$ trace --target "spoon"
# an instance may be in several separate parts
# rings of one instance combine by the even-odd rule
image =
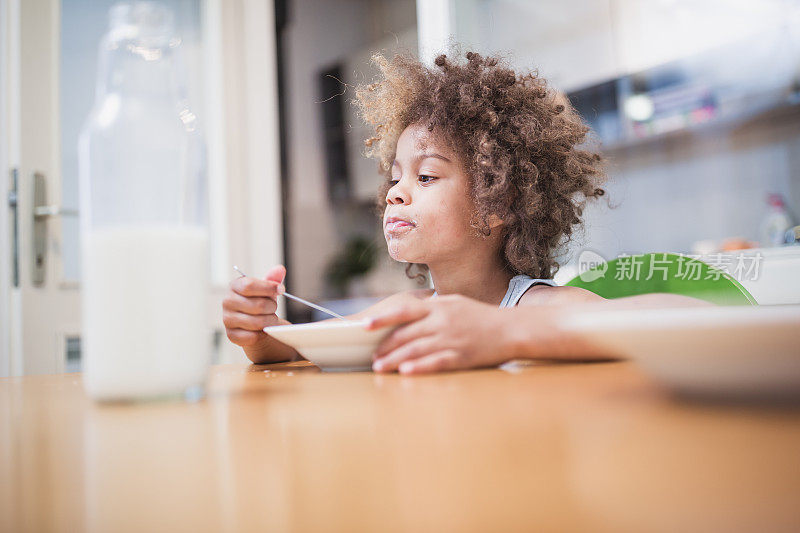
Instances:
[[[336,313],[333,311],[288,293],[289,292],[284,292],[283,295],[306,305],[319,310],[325,313],[333,316],[342,320],[349,321],[344,317]],[[234,265],[233,267],[241,276],[239,277],[247,277],[238,267]]]

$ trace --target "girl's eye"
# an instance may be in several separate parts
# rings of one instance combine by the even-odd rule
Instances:
[[[421,175],[418,177],[421,182],[421,183],[426,184],[431,182],[436,179],[436,177],[427,175]],[[388,180],[391,185],[393,185],[399,182],[399,178],[391,178]]]

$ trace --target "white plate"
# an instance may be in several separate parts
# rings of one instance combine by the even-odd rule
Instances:
[[[325,371],[364,371],[371,370],[372,356],[380,341],[395,328],[390,326],[370,331],[364,329],[367,320],[358,321],[336,321],[264,327],[263,331],[298,351],[301,355]]]
[[[651,376],[678,392],[701,395],[755,397],[768,396],[800,396],[800,305],[774,306],[709,307],[611,311],[577,313],[564,320],[562,326],[590,341],[636,361]]]

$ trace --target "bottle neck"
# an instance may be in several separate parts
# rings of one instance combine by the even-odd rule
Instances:
[[[166,44],[162,46],[145,45],[135,40],[125,40],[121,41],[109,41],[104,50],[98,71],[97,90],[98,98],[111,94],[118,94],[123,97],[129,96],[149,100],[160,100],[164,102],[177,103],[183,98],[184,90],[180,83],[176,70],[179,66],[172,48]]]

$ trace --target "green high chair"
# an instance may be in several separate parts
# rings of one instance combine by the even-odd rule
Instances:
[[[619,257],[596,265],[569,281],[564,285],[583,288],[608,299],[651,293],[663,293],[678,294],[693,297],[724,306],[743,305],[759,305],[752,295],[733,277],[724,271],[697,259],[680,254],[661,252]]]

